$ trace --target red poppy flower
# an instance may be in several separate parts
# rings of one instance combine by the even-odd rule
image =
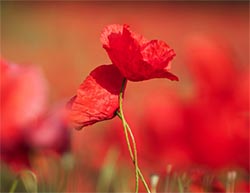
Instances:
[[[58,108],[52,112],[44,114],[47,110],[46,106],[47,100],[47,87],[46,80],[43,75],[43,74],[39,68],[31,66],[20,66],[15,64],[11,64],[5,61],[0,59],[1,79],[0,83],[1,101],[1,107],[0,111],[1,117],[0,126],[0,158],[12,168],[10,169],[19,170],[30,166],[29,156],[30,152],[48,152],[55,153],[53,152],[63,153],[69,149],[70,136],[65,119],[65,113]]]
[[[28,159],[28,150],[29,148],[25,142],[24,131],[33,120],[37,118],[45,109],[44,107],[47,101],[47,90],[46,81],[43,76],[43,75],[39,69],[35,67],[21,66],[9,63],[1,59],[0,58],[1,78],[0,90],[1,94],[1,107],[0,111],[1,117],[1,125],[0,129],[1,133],[0,138],[0,150],[1,160],[3,160],[13,167],[14,169],[18,169],[29,164]]]
[[[85,126],[93,124],[99,121],[110,119],[114,117],[115,113],[119,106],[118,101],[118,96],[122,85],[123,77],[117,68],[113,65],[101,65],[92,71],[88,77],[84,81],[80,86],[77,92],[77,95],[73,97],[69,103],[70,113],[70,117],[73,127],[80,129]]]
[[[194,83],[196,92],[192,101],[188,105],[186,115],[189,135],[190,144],[194,153],[194,158],[197,163],[206,165],[212,168],[220,168],[233,166],[237,166],[249,170],[249,138],[249,118],[245,115],[249,112],[248,105],[249,98],[248,96],[249,88],[248,73],[243,72],[235,67],[241,65],[240,61],[234,60],[238,57],[233,52],[231,46],[226,42],[219,38],[215,39],[210,37],[194,37],[187,48],[187,61]]]
[[[220,38],[214,38],[206,36],[196,36],[189,39],[186,49],[186,56],[187,60],[186,63],[192,75],[194,83],[198,87],[200,94],[209,95],[207,94],[221,95],[226,98],[229,93],[228,88],[238,80],[235,78],[237,70],[234,62],[237,61],[237,57],[230,48],[227,42],[224,41]],[[230,80],[236,80],[234,81],[228,81]]]
[[[1,132],[0,139],[2,145],[9,147],[14,146],[22,138],[21,133],[22,128],[26,127],[26,126],[45,110],[45,105],[47,102],[47,88],[46,81],[41,71],[37,67],[19,66],[14,64],[10,64],[3,60],[0,61],[1,69],[1,112]]]
[[[170,68],[170,61],[174,58],[175,54],[174,50],[169,47],[165,42],[158,40],[154,40],[148,41],[142,36],[131,32],[128,25],[121,25],[113,24],[105,27],[101,35],[101,41],[109,56],[114,65],[118,67],[123,76],[132,81],[139,81],[146,80],[154,78],[167,78],[171,80],[178,80],[178,77],[169,72]]]

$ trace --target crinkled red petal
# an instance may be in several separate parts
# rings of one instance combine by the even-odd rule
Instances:
[[[154,78],[167,78],[173,80],[177,80],[178,78],[169,72],[170,76],[166,76],[166,70],[167,72],[171,69],[169,63],[175,55],[175,53],[165,42],[158,40],[147,41],[143,36],[134,33],[130,30],[128,25],[120,25],[114,24],[106,27],[103,31],[101,35],[101,41],[109,56],[113,64],[117,66],[123,75],[125,77],[129,80],[134,81],[139,81],[146,80]]]
[[[77,92],[77,95],[73,97],[69,103],[70,109],[70,119],[74,128],[79,129],[85,126],[90,125],[103,120],[112,119],[115,115],[115,113],[119,106],[118,101],[118,97],[122,84],[124,78],[119,71],[114,65],[102,65],[93,70],[80,86]]]

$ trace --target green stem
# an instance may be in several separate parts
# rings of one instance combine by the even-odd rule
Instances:
[[[16,189],[18,183],[18,179],[16,178],[13,182],[11,187],[9,193],[14,193]]]
[[[137,193],[139,189],[139,177],[141,178],[142,182],[148,193],[150,193],[150,189],[149,189],[147,184],[139,168],[138,164],[137,155],[137,151],[136,144],[132,131],[129,126],[124,116],[122,103],[124,91],[127,80],[125,79],[124,78],[122,85],[119,95],[119,111],[116,112],[118,116],[122,121],[123,126],[126,140],[130,155],[131,158],[135,167],[136,183],[136,188],[135,192]],[[128,134],[128,131],[133,145],[133,152],[132,150]]]
[[[137,168],[138,168],[137,157],[136,147],[134,142],[133,141],[134,147],[133,145],[134,150],[134,154],[133,154],[129,139],[127,131],[127,129],[126,125],[127,125],[123,112],[122,102],[125,88],[127,81],[127,80],[125,77],[122,83],[122,86],[119,95],[119,107],[120,117],[122,121],[123,126],[126,140],[128,146],[129,152],[135,166],[135,173],[136,179],[135,192],[138,193],[139,189],[139,176]],[[134,141],[134,137],[132,140]]]
[[[144,178],[143,174],[142,173],[140,170],[139,166],[137,169],[140,177],[145,188],[147,192],[148,193],[150,193],[150,190],[145,179]]]
[[[139,166],[137,166],[137,170],[140,178],[141,179],[144,186],[148,193],[150,193],[150,190],[144,177],[141,171],[140,170]],[[128,139],[129,138],[126,138],[127,144],[129,149],[130,149],[129,151],[131,152],[130,155],[133,162],[134,163],[135,163],[134,161],[134,157],[131,149],[131,145]],[[133,134],[128,124],[127,123],[128,122],[125,122],[126,124],[126,130],[127,128],[132,139],[133,138],[135,138],[131,136],[133,136]],[[121,119],[122,119],[121,116],[119,112],[117,112],[118,117]],[[135,145],[135,140],[134,143]],[[132,141],[133,143],[133,140]]]
[[[148,193],[150,193],[150,190],[147,184],[141,171],[140,170],[139,166],[138,165],[137,163],[137,168],[139,176],[141,179]],[[134,137],[132,131],[127,123],[126,124],[127,128],[129,132],[130,136],[131,137],[134,148],[135,155],[136,153],[137,155],[136,145],[136,141],[135,143]]]
[[[184,193],[184,190],[182,182],[180,177],[179,176],[177,180],[178,182],[179,192],[182,193]]]

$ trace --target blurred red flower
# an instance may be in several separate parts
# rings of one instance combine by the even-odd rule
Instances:
[[[189,42],[188,41],[186,56],[187,54],[187,64],[192,75],[193,82],[197,88],[198,94],[206,96],[210,96],[215,95],[220,100],[223,96],[225,100],[232,93],[227,93],[233,90],[231,88],[236,81],[229,81],[238,79],[234,78],[238,75],[235,63],[237,59],[233,52],[227,44],[220,38],[214,38],[202,37],[196,36],[198,37],[191,38]]]
[[[224,184],[219,180],[217,176],[214,176],[214,175],[211,171],[204,168],[192,168],[194,169],[189,169],[189,172],[188,172],[190,179],[190,183],[191,181],[189,188],[188,188],[190,192],[195,192],[193,193],[200,192],[226,192],[226,188]]]
[[[170,62],[173,58],[175,56],[175,52],[164,42],[159,40],[154,40],[148,41],[142,36],[134,33],[130,30],[128,25],[122,25],[114,24],[105,27],[101,35],[101,41],[109,56],[113,64],[118,67],[121,72],[123,76],[132,81],[140,81],[155,78],[167,78],[171,80],[179,80],[176,76],[169,72],[170,68]]]
[[[108,119],[112,119],[115,115],[115,113],[119,106],[118,101],[118,97],[123,81],[123,77],[117,68],[113,65],[101,65],[92,71],[88,77],[84,81],[80,86],[77,92],[77,95],[72,98],[69,103],[69,107],[70,111],[69,115],[73,127],[80,129],[85,126],[93,124],[99,121],[107,120]]]
[[[237,190],[239,192],[250,192],[250,186],[249,177],[248,180],[237,180],[235,186],[235,190]]]
[[[56,105],[56,107],[55,107],[48,112],[42,115],[33,121],[25,131],[26,142],[29,146],[38,151],[49,152],[55,152],[61,154],[69,150],[70,146],[70,131],[68,128],[68,118],[67,113],[65,110],[64,105]]]
[[[21,141],[22,137],[21,130],[25,127],[38,116],[45,111],[45,107],[47,102],[47,87],[46,82],[40,69],[36,67],[24,66],[19,66],[15,64],[10,64],[3,60],[1,60],[1,88],[1,135],[0,137],[1,147],[11,148]]]
[[[47,111],[47,97],[48,97],[46,81],[40,69],[32,66],[20,66],[15,64],[11,64],[3,60],[0,61],[1,71],[1,82],[0,86],[1,96],[1,125],[0,146],[1,160],[2,160],[10,165],[12,169],[17,170],[30,166],[29,158],[31,152],[38,150],[49,150],[58,152],[62,152],[67,150],[69,146],[69,132],[66,128],[66,124],[63,120],[64,115],[56,112],[57,116],[51,116],[47,117],[45,112]],[[61,144],[60,140],[64,140],[63,145]],[[46,137],[46,140],[41,139]]]
[[[193,39],[188,46],[187,60],[194,83],[195,93],[188,106],[188,110],[186,116],[190,131],[189,138],[195,157],[197,163],[209,166],[213,168],[220,168],[228,166],[239,166],[249,169],[249,119],[247,115],[249,113],[248,98],[249,96],[247,92],[249,88],[247,76],[235,67],[240,65],[229,46],[219,39],[215,39],[203,37]]]
[[[147,167],[152,168],[159,171],[164,171],[167,165],[172,165],[175,169],[180,168],[185,168],[190,166],[191,160],[191,151],[186,137],[188,133],[184,120],[183,103],[177,93],[168,89],[168,91],[154,91],[145,98],[145,106],[142,118],[143,122],[144,123],[140,122],[140,128],[138,137],[137,142],[141,153],[141,157],[146,160]],[[154,162],[155,159],[158,162]]]

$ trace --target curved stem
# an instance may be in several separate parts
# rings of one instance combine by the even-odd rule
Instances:
[[[144,186],[148,193],[150,193],[150,190],[144,177],[139,167],[140,166],[137,166],[137,170],[140,178],[141,179]],[[126,121],[127,120],[124,120],[126,125],[125,125],[127,130],[128,130],[134,146],[135,148],[136,146],[135,140],[132,139],[134,139],[132,131]],[[134,164],[134,156],[131,149],[131,145],[128,138],[126,138],[127,144],[130,152],[130,156]],[[122,120],[122,118],[119,112],[117,112],[118,117]]]
[[[143,184],[144,184],[144,186],[148,193],[150,193],[150,190],[142,173],[140,170],[139,166],[137,164],[137,167],[138,173],[141,179]],[[128,130],[133,143],[134,149],[134,151],[137,155],[136,145],[136,141],[135,143],[134,137],[132,131],[127,123],[126,126],[127,124],[127,128]]]
[[[139,177],[140,177],[148,193],[150,193],[150,191],[146,182],[138,166],[137,153],[136,144],[132,131],[129,126],[125,119],[123,111],[123,108],[122,103],[124,91],[127,80],[125,79],[124,78],[122,85],[119,95],[119,111],[116,112],[118,116],[122,121],[123,126],[126,140],[130,155],[131,158],[135,167],[136,183],[136,188],[135,192],[138,193],[139,187]],[[130,135],[130,137],[131,140],[133,145],[133,152],[132,150],[129,138]],[[128,131],[129,132],[129,136],[128,135]]]
[[[122,121],[123,126],[126,140],[128,146],[129,152],[135,166],[135,174],[136,178],[135,187],[135,192],[138,193],[139,189],[139,176],[137,168],[138,168],[137,157],[136,147],[135,145],[133,146],[134,150],[134,154],[132,151],[132,150],[129,139],[126,125],[127,125],[123,112],[122,103],[124,92],[127,81],[127,80],[125,77],[122,83],[122,86],[119,95],[119,109],[120,117]],[[133,139],[132,139],[133,141],[135,140]],[[135,144],[134,142],[133,144]]]

